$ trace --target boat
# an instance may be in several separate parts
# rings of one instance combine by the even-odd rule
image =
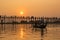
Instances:
[[[33,25],[34,28],[46,28],[47,24],[46,20],[45,22],[43,21],[35,21],[35,23]]]

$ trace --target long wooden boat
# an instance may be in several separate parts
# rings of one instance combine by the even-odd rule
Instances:
[[[36,22],[33,24],[34,29],[35,28],[46,28],[47,24],[47,22],[43,22],[40,21]]]

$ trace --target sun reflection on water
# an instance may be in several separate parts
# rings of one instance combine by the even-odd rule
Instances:
[[[20,38],[23,38],[24,34],[23,28],[21,28],[20,33]]]

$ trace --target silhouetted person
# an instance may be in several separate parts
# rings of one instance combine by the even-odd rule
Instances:
[[[3,20],[1,20],[1,24],[3,24]]]

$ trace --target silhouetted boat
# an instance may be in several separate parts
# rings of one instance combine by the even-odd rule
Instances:
[[[47,24],[47,22],[42,21],[44,22],[39,21],[37,23],[36,21],[33,25],[34,28],[46,28]]]

